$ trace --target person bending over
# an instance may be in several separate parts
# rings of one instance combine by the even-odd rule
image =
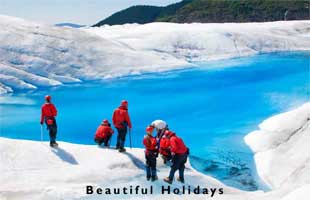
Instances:
[[[159,152],[163,160],[164,164],[165,164],[168,162],[166,161],[170,161],[172,157],[171,155],[170,146],[170,139],[165,135],[161,138],[159,147]]]
[[[109,142],[114,132],[108,120],[104,119],[97,129],[94,140],[100,147],[103,142],[105,144],[103,145],[107,147],[109,146]]]

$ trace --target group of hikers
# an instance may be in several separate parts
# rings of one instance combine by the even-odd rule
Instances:
[[[146,134],[143,139],[143,144],[145,147],[146,171],[146,179],[149,180],[154,181],[158,180],[156,165],[158,156],[160,154],[165,164],[171,163],[171,169],[168,177],[164,178],[164,181],[170,184],[173,182],[175,172],[179,170],[179,177],[176,179],[184,184],[184,177],[185,163],[187,162],[187,158],[189,154],[189,150],[186,146],[181,138],[176,135],[173,131],[169,130],[167,123],[162,120],[156,120],[146,127]],[[124,99],[118,108],[113,111],[112,122],[118,133],[117,137],[116,148],[120,152],[125,152],[126,150],[124,146],[128,129],[131,130],[132,126],[128,111],[128,102]],[[42,105],[41,112],[41,117],[40,124],[43,125],[44,121],[49,131],[50,141],[50,147],[57,147],[58,145],[56,141],[57,129],[57,125],[55,117],[57,116],[57,110],[55,106],[51,101],[51,96],[47,95],[45,98],[46,103]],[[97,129],[93,140],[100,146],[104,143],[104,146],[109,147],[111,138],[114,132],[108,120],[104,119]],[[152,136],[155,129],[156,131],[156,136]]]
[[[114,112],[112,118],[113,124],[116,129],[117,129],[118,133],[117,138],[116,149],[118,149],[120,153],[121,152],[125,152],[126,150],[124,147],[126,137],[128,129],[130,130],[132,127],[130,119],[128,112],[128,102],[125,100],[123,100],[118,108],[114,110]],[[104,119],[97,129],[94,140],[99,145],[104,144],[104,146],[109,146],[109,142],[113,133],[114,133],[113,128],[112,130],[111,125],[107,119]]]
[[[146,129],[146,134],[143,140],[143,143],[145,147],[146,169],[146,176],[147,180],[155,181],[159,178],[157,176],[156,161],[159,153],[160,154],[165,164],[169,161],[172,163],[169,175],[168,177],[164,178],[164,181],[170,184],[173,182],[175,172],[179,169],[179,177],[176,179],[184,184],[184,177],[185,163],[187,162],[187,158],[189,154],[189,149],[185,145],[182,139],[176,135],[173,131],[169,130],[168,126],[165,121],[160,120],[156,120],[150,124]],[[153,136],[154,128],[157,132],[156,136]]]

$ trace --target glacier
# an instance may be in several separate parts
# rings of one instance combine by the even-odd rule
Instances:
[[[93,80],[105,79],[151,72],[159,72],[195,66],[194,62],[232,58],[270,52],[310,50],[310,21],[270,22],[262,23],[186,24],[154,23],[142,25],[132,24],[74,29],[66,27],[55,27],[0,14],[0,94],[23,90],[35,90],[39,88],[56,86]],[[89,184],[98,186],[147,185],[143,168],[144,157],[142,149],[132,149],[123,155],[108,149],[100,149],[93,145],[82,145],[60,142],[60,149],[49,149],[47,142],[40,142],[0,138],[0,199],[94,199],[98,196],[85,196],[85,185]],[[304,200],[308,199],[310,186],[310,157],[309,153],[310,113],[310,102],[296,109],[272,117],[259,124],[259,130],[249,133],[244,139],[253,151],[258,174],[272,190],[268,192],[259,191],[247,192],[226,186],[219,181],[196,171],[187,162],[186,180],[188,184],[224,188],[224,195],[212,197],[216,199],[255,200]],[[123,196],[127,199],[205,199],[207,196],[177,195],[165,196],[156,194],[149,197],[141,196]],[[160,180],[155,184],[163,185],[162,178],[168,174],[169,168],[159,162]],[[182,186],[175,182],[175,186]]]
[[[51,149],[46,142],[19,140],[0,138],[0,162],[5,164],[0,165],[0,199],[7,200],[23,199],[28,198],[35,199],[97,199],[105,196],[91,195],[86,195],[85,190],[86,185],[91,185],[99,187],[122,187],[130,185],[140,185],[146,187],[152,185],[159,187],[166,184],[161,180],[169,173],[169,168],[158,159],[159,181],[152,183],[145,181],[144,162],[144,154],[143,149],[133,148],[123,155],[112,149],[99,148],[94,145],[82,145],[60,142],[60,149]],[[226,186],[218,180],[200,173],[193,169],[188,161],[186,168],[186,185],[214,188],[224,188],[224,195],[215,195],[212,199],[226,200],[230,199],[239,200],[304,200],[308,199],[310,184],[310,156],[309,152],[310,132],[310,102],[293,110],[271,117],[259,125],[259,130],[248,134],[245,138],[246,143],[253,149],[258,172],[265,182],[273,189],[267,192],[259,191],[247,192]],[[157,193],[147,196],[110,196],[110,199],[154,199],[204,199],[211,196],[190,194],[180,195],[163,195]],[[180,183],[174,182],[172,187],[183,187]]]
[[[141,25],[135,24],[95,27],[87,27],[76,29],[65,27],[57,27],[28,21],[10,16],[0,15],[0,94],[23,90],[33,90],[44,87],[59,86],[64,84],[79,83],[90,80],[98,80],[151,72],[159,72],[195,66],[194,62],[232,58],[270,52],[308,50],[310,49],[310,21],[301,21],[254,23],[201,24],[197,23],[189,24],[155,23]]]
[[[245,141],[255,153],[254,157],[259,175],[274,191],[274,193],[281,193],[278,195],[283,196],[290,193],[289,197],[282,197],[285,199],[305,199],[309,193],[310,175],[310,153],[309,155],[310,148],[309,144],[310,140],[310,103],[306,103],[300,107],[291,111],[274,116],[266,120],[258,126],[260,129],[245,136]],[[300,198],[295,197],[295,192]],[[303,195],[299,194],[303,191]]]

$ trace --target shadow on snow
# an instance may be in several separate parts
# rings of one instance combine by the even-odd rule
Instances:
[[[145,169],[145,165],[144,162],[143,162],[138,158],[133,155],[133,154],[126,152],[122,153],[126,155],[132,160],[132,161],[135,166],[140,169],[143,170]]]
[[[52,149],[52,152],[57,156],[63,161],[73,165],[77,165],[79,164],[72,154],[71,154],[63,149],[59,147]]]

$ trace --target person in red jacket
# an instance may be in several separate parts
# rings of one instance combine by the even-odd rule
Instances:
[[[121,105],[116,109],[115,110],[112,117],[113,123],[118,132],[116,147],[116,149],[119,149],[119,152],[123,152],[127,150],[124,147],[127,132],[127,128],[128,126],[130,130],[132,127],[128,111],[128,102],[125,100],[124,99],[121,103]]]
[[[164,178],[164,181],[170,184],[173,182],[174,175],[177,170],[179,170],[179,177],[176,179],[179,181],[183,183],[184,183],[184,177],[185,163],[187,162],[187,158],[189,154],[189,150],[185,145],[182,139],[176,136],[177,135],[173,132],[168,130],[165,132],[166,136],[170,139],[170,148],[172,155],[172,164],[170,172],[169,177]]]
[[[143,142],[143,143],[145,147],[146,168],[146,176],[147,180],[156,181],[158,178],[156,172],[157,174],[156,164],[156,160],[158,156],[158,152],[157,143],[156,137],[153,137],[152,135],[154,127],[149,126],[146,128],[146,133],[148,134],[144,137]]]
[[[172,156],[171,157],[170,144],[170,139],[165,135],[163,135],[160,141],[159,149],[159,153],[160,153],[162,158],[164,162],[165,165],[167,162],[167,161],[171,160]]]
[[[41,116],[40,123],[42,126],[44,122],[46,123],[47,127],[48,131],[49,129],[50,145],[51,147],[55,147],[59,145],[56,142],[57,129],[57,125],[55,117],[57,116],[57,110],[55,106],[51,102],[51,96],[47,95],[46,97],[45,95],[45,104],[42,105],[41,110]]]
[[[105,147],[109,146],[109,142],[111,137],[114,132],[111,126],[107,119],[103,120],[99,127],[97,129],[94,140],[100,146],[103,142]]]

